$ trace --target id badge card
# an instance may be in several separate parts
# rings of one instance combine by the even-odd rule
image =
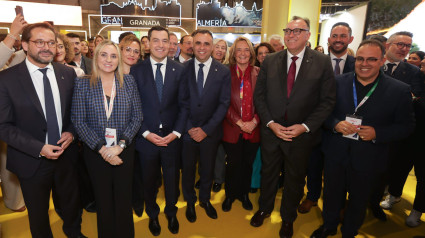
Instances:
[[[362,123],[362,117],[360,116],[347,114],[345,120],[355,126],[356,126],[357,129],[359,129]],[[359,140],[359,138],[358,133],[352,133],[354,134],[343,135],[343,137],[344,137],[355,140]]]
[[[106,128],[105,133],[106,147],[111,147],[117,145],[117,140],[116,129],[110,128]]]

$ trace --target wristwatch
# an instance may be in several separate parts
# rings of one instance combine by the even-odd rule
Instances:
[[[123,150],[127,147],[125,142],[121,141],[120,140],[118,144]]]

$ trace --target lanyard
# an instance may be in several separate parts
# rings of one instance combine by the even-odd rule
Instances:
[[[113,83],[110,99],[109,106],[108,108],[108,104],[105,92],[104,93],[103,87],[102,87],[104,99],[104,105],[107,119],[108,121],[110,117],[113,109],[113,103],[115,96],[116,87],[115,82],[115,77]]]
[[[353,83],[353,93],[354,103],[355,109],[354,114],[356,114],[357,110],[365,103],[375,90],[379,82],[379,76],[378,78],[376,82],[375,82],[373,86],[362,100],[357,106],[357,94],[356,90],[355,81],[356,76],[354,74]]]

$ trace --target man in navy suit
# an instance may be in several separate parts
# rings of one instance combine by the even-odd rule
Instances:
[[[339,22],[332,25],[330,36],[328,39],[329,47],[329,53],[331,60],[333,69],[335,76],[354,71],[355,59],[353,56],[348,55],[348,45],[353,41],[352,30],[348,24],[344,22]],[[300,205],[297,210],[301,213],[308,213],[312,207],[317,205],[317,202],[320,197],[322,188],[322,177],[324,160],[320,144],[314,148],[310,157],[307,174],[307,186],[308,192],[305,200]]]
[[[388,161],[389,146],[391,142],[405,138],[414,130],[414,119],[409,86],[385,75],[379,68],[385,63],[384,53],[385,49],[381,42],[373,40],[366,40],[361,43],[356,54],[355,72],[342,75],[337,77],[337,99],[333,114],[325,121],[326,133],[322,143],[325,156],[324,177],[324,197],[323,214],[324,224],[315,231],[311,237],[325,237],[336,234],[336,230],[340,222],[340,211],[344,208],[346,192],[349,192],[349,202],[345,210],[343,224],[341,228],[343,237],[355,237],[363,222],[370,195],[374,186],[374,181],[381,176]]]
[[[381,220],[386,220],[386,215],[382,210],[379,205],[385,190],[385,186],[389,184],[388,190],[389,194],[382,203],[381,207],[390,210],[393,204],[399,202],[405,181],[414,164],[416,169],[422,167],[422,158],[417,156],[422,150],[423,146],[420,141],[422,141],[425,125],[425,121],[423,117],[425,113],[423,108],[419,105],[424,95],[424,82],[419,68],[403,61],[411,50],[413,33],[403,31],[397,32],[390,36],[386,44],[386,61],[383,69],[387,75],[409,85],[413,96],[412,102],[414,107],[415,115],[417,124],[416,125],[415,133],[405,139],[395,142],[391,147],[390,160],[389,167],[386,174],[380,182],[371,199],[371,208],[375,217]],[[414,203],[414,210],[420,210],[425,213],[425,193],[423,183],[425,176],[424,171],[420,169],[415,171],[418,181],[417,196]],[[420,215],[411,219],[415,220],[420,219]],[[412,212],[412,215],[419,213]]]
[[[76,75],[73,69],[61,64],[51,63],[56,53],[56,40],[55,31],[49,23],[37,23],[26,26],[22,34],[22,47],[28,53],[25,61],[0,73],[0,139],[8,143],[7,156],[7,169],[16,174],[19,179],[27,208],[32,237],[38,238],[53,237],[50,224],[48,211],[51,191],[53,187],[56,195],[53,199],[60,205],[63,222],[63,230],[67,237],[85,237],[81,232],[81,220],[78,184],[78,175],[76,169],[77,147],[73,140],[74,128],[70,119],[70,113],[74,82]]]
[[[138,86],[143,107],[143,120],[140,131],[141,136],[136,140],[136,148],[140,156],[144,188],[146,211],[149,217],[149,229],[154,236],[158,236],[161,231],[158,216],[160,209],[156,202],[157,182],[162,167],[164,183],[166,204],[165,213],[168,220],[168,229],[174,234],[179,232],[179,224],[176,216],[177,210],[177,193],[178,185],[175,181],[179,179],[178,170],[178,162],[181,151],[181,139],[187,119],[187,84],[182,76],[183,66],[167,57],[169,46],[169,33],[167,29],[159,26],[150,28],[148,35],[150,50],[150,57],[132,68],[130,73],[134,76]]]
[[[230,70],[211,57],[213,46],[213,40],[212,33],[207,30],[197,30],[192,33],[194,45],[194,50],[195,58],[190,60],[184,64],[184,77],[188,79],[189,95],[190,93],[189,117],[186,124],[185,132],[183,136],[182,181],[183,195],[187,202],[186,217],[191,223],[196,221],[195,203],[197,199],[194,188],[195,180],[196,162],[199,157],[200,171],[200,187],[199,194],[200,206],[206,210],[207,215],[211,218],[216,219],[217,215],[215,208],[210,203],[210,196],[214,172],[216,153],[223,134],[221,123],[227,112],[230,102]]]

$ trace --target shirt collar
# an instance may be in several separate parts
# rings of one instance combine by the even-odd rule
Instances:
[[[346,61],[346,60],[348,56],[348,52],[346,53],[342,56],[338,58],[341,59],[344,61]],[[330,56],[332,60],[334,59],[338,59],[337,55],[336,57],[332,52],[330,52]]]
[[[28,70],[30,73],[31,74],[38,71],[40,68],[41,70],[41,68],[35,65],[28,60],[28,59],[27,57],[25,61],[28,69]],[[45,67],[43,67],[48,69],[50,70],[53,70],[53,67],[51,63],[50,63]]]
[[[212,61],[212,57],[210,56],[208,60],[203,63],[205,65],[203,66],[209,68],[211,65]],[[195,58],[194,61],[195,59],[195,63],[198,67],[200,65],[198,64],[202,63]]]
[[[291,54],[289,50],[287,50],[288,55],[288,59],[290,59],[294,56],[296,56],[299,58],[296,60],[301,59],[302,59],[304,55],[306,48],[305,46],[303,49],[303,50],[296,55]]]
[[[396,68],[400,63],[400,61],[396,62],[391,62],[387,59],[385,63],[386,66],[388,63],[391,63],[396,65]]]
[[[167,61],[167,57],[166,57],[160,62],[155,61],[152,57],[153,56],[148,57],[150,58],[150,63],[151,61],[152,66],[154,66],[158,63],[160,63],[164,66],[166,66]]]

